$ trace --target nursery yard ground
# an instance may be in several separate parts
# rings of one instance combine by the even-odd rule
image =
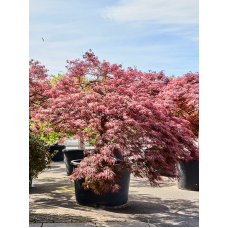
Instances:
[[[57,226],[67,227],[71,226],[113,226],[136,226],[177,227],[199,227],[199,191],[193,191],[181,190],[177,188],[177,184],[175,180],[172,181],[165,177],[161,183],[160,187],[151,187],[149,183],[146,179],[136,178],[131,175],[128,203],[120,207],[111,208],[103,207],[95,207],[82,206],[76,203],[74,187],[74,183],[69,181],[67,176],[64,162],[51,162],[51,168],[40,174],[36,180],[33,180],[33,186],[29,190],[29,226],[36,226],[50,227]]]

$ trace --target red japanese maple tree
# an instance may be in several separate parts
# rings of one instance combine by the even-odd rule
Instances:
[[[29,72],[29,107],[31,112],[36,108],[37,108],[41,106],[47,107],[46,101],[47,103],[47,96],[44,96],[43,93],[51,88],[51,84],[47,73],[48,70],[42,65],[41,66],[39,61],[34,61],[32,58],[29,62],[29,67],[30,65]]]
[[[41,107],[34,111],[34,121],[48,121],[51,125],[50,131],[62,132],[62,137],[66,136],[68,132],[81,136],[84,140],[93,144],[95,149],[92,151],[87,151],[88,155],[73,172],[69,179],[78,179],[85,178],[84,188],[91,188],[95,193],[100,194],[110,191],[114,192],[118,191],[119,185],[115,183],[121,178],[120,171],[114,164],[118,161],[123,168],[128,168],[135,176],[142,177],[147,177],[151,184],[156,184],[161,178],[163,174],[172,178],[180,177],[177,173],[175,164],[182,159],[187,161],[192,157],[198,160],[198,149],[194,143],[195,135],[191,132],[189,122],[181,118],[175,116],[164,108],[157,97],[159,93],[167,84],[171,79],[165,76],[162,72],[158,73],[154,72],[144,73],[135,69],[129,68],[125,71],[121,65],[111,64],[105,61],[100,62],[93,52],[90,51],[85,53],[82,60],[69,61],[68,70],[67,74],[57,82],[53,88],[46,91],[44,95],[48,97],[48,107]],[[118,154],[122,154],[122,158],[116,159]]]
[[[32,58],[29,62],[29,117],[30,121],[29,125],[30,129],[33,133],[37,133],[39,132],[36,127],[32,125],[32,118],[34,111],[40,107],[42,107],[46,108],[47,104],[48,96],[44,95],[44,91],[45,92],[51,89],[51,84],[49,76],[47,73],[48,69],[45,69],[45,66],[41,65],[39,61],[34,61]]]
[[[184,119],[190,121],[190,129],[197,138],[199,134],[199,73],[194,74],[190,72],[181,77],[176,78],[172,80],[163,88],[162,92],[159,93],[158,98],[164,102],[164,106],[176,116]]]

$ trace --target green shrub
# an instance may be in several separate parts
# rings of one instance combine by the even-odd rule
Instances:
[[[39,138],[39,135],[35,134],[30,131],[29,134],[29,179],[32,179],[37,178],[38,174],[39,174],[47,168],[50,168],[50,164],[51,158],[55,155],[53,154],[51,155],[49,151],[49,147],[45,142],[45,141]]]

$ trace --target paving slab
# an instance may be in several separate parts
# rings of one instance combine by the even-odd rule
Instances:
[[[42,223],[31,223],[30,222],[29,227],[42,227]]]

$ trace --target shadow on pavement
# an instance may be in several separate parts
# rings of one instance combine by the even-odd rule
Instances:
[[[124,207],[120,208],[104,208],[103,210],[117,214],[127,214],[133,219],[143,222],[147,222],[155,224],[157,226],[162,226],[166,227],[168,226],[191,227],[191,226],[198,227],[199,225],[199,215],[198,213],[199,207],[195,205],[192,201],[180,199],[170,200],[166,200],[159,198],[155,197],[151,197],[147,195],[133,195],[133,194],[129,196],[129,201]]]
[[[56,163],[53,164],[53,161],[51,164],[51,168],[57,169],[55,168],[61,168],[61,166],[59,165],[55,165]]]
[[[56,169],[53,165],[51,169],[52,173],[63,173],[68,174],[66,172],[66,168],[64,167],[65,168],[60,168]]]

